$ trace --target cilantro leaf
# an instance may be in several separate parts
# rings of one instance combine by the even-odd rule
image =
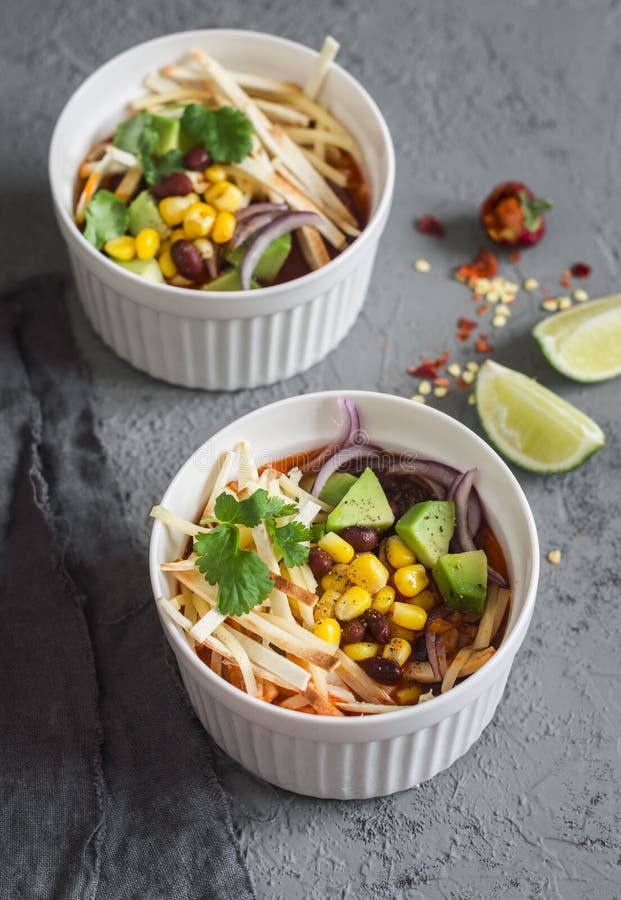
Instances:
[[[298,508],[293,504],[287,502],[281,498],[269,496],[266,490],[259,489],[243,501],[239,501],[229,494],[223,493],[217,497],[215,511],[216,518],[221,522],[246,525],[248,527],[255,527],[264,519],[294,514]]]
[[[214,584],[221,582],[230,564],[231,559],[235,557],[239,551],[239,530],[233,526],[227,525],[220,525],[208,532],[197,535],[194,544],[194,550],[199,555],[196,564],[209,583]]]
[[[151,115],[145,111],[125,121],[120,123],[117,127],[114,139],[114,145],[118,148],[137,155],[139,152],[141,139],[144,133],[150,131],[156,132],[153,128]]]
[[[99,250],[106,241],[124,234],[127,230],[129,218],[128,210],[124,202],[112,192],[105,190],[100,190],[92,198],[88,204],[85,211],[86,226],[83,234],[89,242]]]
[[[241,111],[229,106],[224,106],[216,110],[209,110],[200,104],[187,104],[181,120],[181,126],[186,135],[196,144],[203,146],[215,162],[237,163],[242,161],[252,149],[252,123]]]
[[[260,603],[268,597],[274,586],[270,576],[268,567],[255,552],[240,550],[225,567],[219,583],[218,598],[218,610],[227,615],[241,615],[248,612],[251,608]]]
[[[268,531],[275,545],[282,555],[284,562],[287,567],[299,566],[308,561],[309,553],[309,547],[301,542],[310,541],[311,531],[303,523],[294,521],[280,527],[276,527],[272,519],[265,521]]]
[[[311,542],[316,543],[324,536],[326,532],[326,525],[322,523],[318,523],[314,524],[310,527],[310,538]]]

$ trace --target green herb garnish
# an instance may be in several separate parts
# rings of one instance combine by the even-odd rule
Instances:
[[[277,549],[282,555],[286,566],[300,565],[308,560],[309,548],[302,542],[310,540],[310,530],[300,522],[291,522],[279,527],[274,520],[281,517],[292,515],[298,510],[295,504],[288,503],[281,498],[272,497],[262,488],[243,501],[223,492],[216,500],[214,519],[206,520],[219,523],[208,532],[197,535],[193,547],[198,556],[196,564],[208,583],[218,585],[218,610],[227,615],[242,615],[267,598],[274,587],[268,567],[255,552],[242,550],[239,544],[239,525],[254,527],[263,521]]]
[[[241,111],[229,106],[224,106],[216,110],[209,110],[200,104],[193,103],[186,106],[181,120],[181,128],[194,144],[203,146],[215,162],[240,163],[252,150],[252,123]]]
[[[182,151],[178,149],[171,149],[162,155],[158,152],[160,145],[160,136],[153,115],[147,112],[143,112],[118,125],[114,140],[115,146],[137,156],[139,163],[143,170],[146,181],[150,184],[156,184],[168,175],[174,172],[182,172],[185,168]]]
[[[112,192],[105,190],[100,190],[92,197],[85,210],[85,216],[86,224],[84,232],[85,238],[99,250],[106,241],[123,235],[127,232],[129,215],[125,203]]]

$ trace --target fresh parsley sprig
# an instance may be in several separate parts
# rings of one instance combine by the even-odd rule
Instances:
[[[196,565],[209,583],[218,586],[218,610],[227,615],[242,615],[267,598],[274,587],[268,567],[255,552],[241,550],[237,525],[254,527],[264,521],[272,541],[288,567],[300,565],[308,560],[309,549],[305,542],[311,539],[311,530],[299,522],[290,522],[281,526],[276,525],[276,519],[295,514],[297,507],[281,498],[269,496],[266,490],[260,489],[241,502],[229,494],[223,493],[216,499],[214,520],[219,524],[209,531],[195,536],[194,549],[197,554]]]

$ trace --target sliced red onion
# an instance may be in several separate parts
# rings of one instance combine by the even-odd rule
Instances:
[[[409,460],[401,460],[395,463],[390,470],[390,474],[407,474],[416,476],[426,480],[430,480],[442,486],[447,491],[457,476],[461,474],[458,470],[451,466],[433,460],[423,459],[413,457]]]
[[[309,472],[318,471],[333,455],[344,447],[351,430],[351,405],[356,405],[342,398],[337,398],[337,404],[344,414],[343,419],[343,424],[337,439],[327,446],[315,457],[311,461],[304,471]]]
[[[289,208],[286,203],[279,203],[262,202],[252,204],[239,210],[235,214],[236,222],[244,221],[246,218],[251,217],[260,213],[272,212],[275,214],[286,212]]]
[[[318,228],[323,224],[323,219],[317,213],[297,211],[284,213],[278,216],[270,223],[266,225],[253,237],[248,246],[240,268],[241,285],[243,290],[250,290],[252,274],[263,253],[270,243],[282,235],[301,227],[308,226]]]
[[[314,483],[311,493],[315,496],[319,495],[328,478],[343,465],[348,462],[363,459],[371,459],[378,456],[381,451],[373,446],[364,444],[362,445],[356,445],[346,446],[334,453],[323,465],[319,471]]]
[[[244,218],[243,221],[237,223],[235,230],[232,237],[229,242],[229,247],[234,250],[255,233],[273,220],[279,213],[269,212],[259,212]]]
[[[457,476],[449,489],[447,497],[455,502],[455,533],[453,539],[453,544],[456,552],[465,552],[477,550],[469,529],[468,516],[468,503],[477,470],[472,469],[462,474]]]
[[[360,430],[360,418],[357,406],[353,401],[343,398],[343,403],[349,415],[350,423],[348,434],[345,441],[345,447],[354,444],[359,445],[363,445],[367,443],[365,436]]]
[[[454,552],[467,552],[477,549],[470,528],[470,509],[469,502],[477,469],[471,469],[457,478],[449,491],[449,499],[453,499],[455,503],[456,531],[453,540]],[[488,564],[488,579],[506,588],[507,583],[503,576]]]
[[[443,678],[446,672],[447,668],[446,641],[442,635],[437,635],[435,645],[439,671],[442,678]]]

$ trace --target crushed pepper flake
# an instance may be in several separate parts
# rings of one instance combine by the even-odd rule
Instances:
[[[492,326],[498,328],[504,327],[507,323],[507,318],[502,315],[495,315],[492,321]]]
[[[484,315],[489,311],[490,307],[489,303],[482,303],[477,309],[477,313],[480,317]]]
[[[567,291],[570,287],[571,281],[571,270],[566,270],[563,274],[561,278],[560,277],[559,282]]]
[[[438,218],[429,214],[425,214],[416,221],[415,226],[420,233],[436,237],[443,238],[445,235],[445,230],[443,222]]]
[[[474,330],[477,326],[477,322],[472,320],[465,317],[460,317],[457,323],[459,330]]]
[[[494,348],[488,343],[486,339],[478,339],[474,345],[475,351],[479,353],[492,353]]]
[[[434,385],[442,387],[446,387],[450,386],[450,382],[448,378],[443,377],[439,377],[434,380]]]
[[[550,563],[556,565],[561,562],[561,553],[560,549],[556,548],[549,551],[547,555],[547,558]]]
[[[418,387],[418,393],[422,395],[427,395],[431,393],[432,387],[430,381],[421,381]]]
[[[490,278],[494,276],[498,269],[498,261],[496,256],[493,251],[487,248],[482,248],[477,255],[470,263],[462,264],[456,271],[455,276],[459,281],[468,283],[469,287],[477,287],[477,281],[482,278]]]
[[[466,364],[466,368],[470,371],[476,372],[478,371],[480,367],[478,363],[477,362],[473,360],[474,361],[470,361]]]
[[[573,293],[573,299],[577,302],[581,303],[586,301],[590,298],[588,294],[584,289],[576,289]]]
[[[509,261],[513,264],[517,264],[520,261],[521,257],[521,252],[516,250],[511,252],[508,257]]]
[[[536,291],[539,287],[539,282],[534,278],[528,278],[523,282],[523,287],[526,292],[532,292]]]
[[[468,405],[472,406],[476,405],[476,397],[474,393],[470,393],[467,401]]]
[[[463,383],[467,386],[473,383],[475,377],[475,373],[470,370],[466,370],[468,371],[463,372],[461,379]]]
[[[451,363],[447,368],[448,373],[454,377],[459,377],[462,371],[460,366],[456,363]]]
[[[559,307],[559,303],[557,298],[549,297],[545,297],[541,304],[541,308],[546,311],[550,312],[554,312],[558,311]]]
[[[431,266],[429,262],[425,259],[420,259],[415,260],[414,264],[414,268],[420,273],[427,273],[431,270]]]
[[[448,391],[449,390],[445,387],[439,386],[434,389],[434,396],[439,397],[437,398],[442,398],[447,395]]]
[[[410,397],[411,400],[418,403],[424,404],[427,402],[426,401],[425,397],[419,394],[417,394]]]
[[[571,275],[575,278],[587,278],[591,273],[592,269],[590,265],[582,262],[577,262],[572,265],[570,269]]]
[[[559,310],[565,310],[571,308],[572,304],[571,298],[567,296],[563,296],[558,298],[558,306]]]

